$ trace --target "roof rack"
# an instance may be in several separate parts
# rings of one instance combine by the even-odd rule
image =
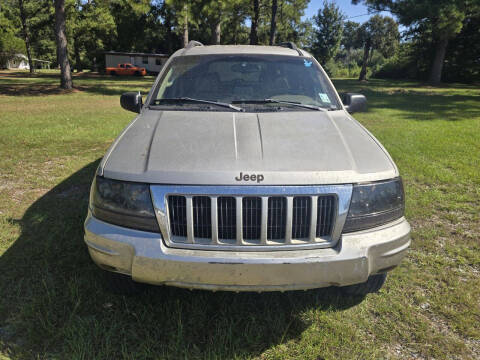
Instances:
[[[189,49],[199,46],[204,46],[201,42],[193,40],[190,40],[186,46],[184,48],[182,55],[186,53]]]
[[[189,42],[185,48],[188,49],[198,46],[204,46],[201,42],[193,40],[189,41]]]
[[[303,54],[299,48],[298,48],[294,42],[283,42],[277,45],[277,46],[290,48],[291,49],[297,51],[297,53],[301,56],[303,56]]]

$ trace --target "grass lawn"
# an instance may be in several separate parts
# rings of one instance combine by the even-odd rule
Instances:
[[[192,291],[166,287],[152,287],[138,297],[115,296],[103,290],[101,272],[91,261],[83,241],[83,221],[86,214],[89,185],[100,158],[119,132],[134,116],[119,107],[119,94],[128,90],[147,92],[154,79],[88,76],[75,76],[76,90],[68,94],[57,90],[57,73],[50,72],[30,77],[25,73],[0,72],[0,359],[45,359],[193,358],[326,359],[404,358],[469,359],[480,358],[480,88],[471,86],[456,85],[434,88],[411,82],[373,80],[367,83],[341,79],[334,82],[340,91],[360,91],[369,99],[369,112],[355,115],[385,146],[396,162],[403,176],[407,195],[407,216],[412,225],[413,245],[402,265],[391,272],[384,289],[363,299],[344,299],[335,289],[281,293],[235,293]]]

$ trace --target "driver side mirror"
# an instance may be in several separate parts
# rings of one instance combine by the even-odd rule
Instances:
[[[129,111],[140,113],[143,104],[142,101],[142,97],[140,93],[141,92],[126,92],[121,95],[120,100],[121,107]]]
[[[341,97],[346,110],[351,114],[355,112],[365,112],[367,109],[367,100],[365,96],[361,94],[351,93],[344,93]]]

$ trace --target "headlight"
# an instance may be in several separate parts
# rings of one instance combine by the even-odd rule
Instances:
[[[134,183],[112,180],[97,176],[92,187],[91,204],[93,216],[101,220],[110,223],[126,227],[153,232],[159,232],[158,224],[154,212],[148,184]]]
[[[398,219],[404,215],[404,192],[401,178],[397,178],[392,180],[365,184],[354,185],[350,207],[344,227],[343,232],[352,232],[372,228],[389,222]]]

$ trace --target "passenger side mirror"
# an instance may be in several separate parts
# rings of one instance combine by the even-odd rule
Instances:
[[[121,107],[129,111],[140,113],[143,104],[142,101],[142,97],[140,93],[141,92],[127,92],[122,94],[120,100]]]
[[[344,93],[341,97],[346,110],[351,114],[355,112],[365,112],[367,109],[367,100],[365,96],[361,94],[351,93]]]

